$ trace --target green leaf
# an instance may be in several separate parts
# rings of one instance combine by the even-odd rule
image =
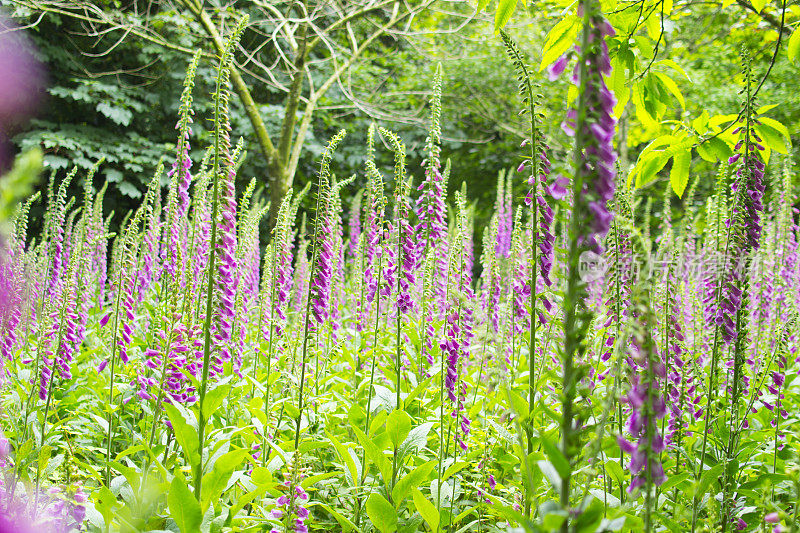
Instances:
[[[669,59],[665,59],[655,62],[654,66],[658,65],[662,65],[667,66],[682,74],[687,80],[691,82],[690,78],[683,68],[677,63],[673,60]]]
[[[470,465],[470,463],[462,461],[458,461],[450,465],[445,471],[442,476],[442,482],[448,479],[455,474]]]
[[[708,125],[709,116],[708,112],[704,110],[702,114],[694,119],[691,123],[694,130],[700,135],[704,134],[708,129],[707,125]]]
[[[633,83],[633,100],[635,105],[636,115],[638,119],[642,122],[643,126],[648,129],[657,127],[658,123],[654,117],[651,114],[647,107],[644,97],[642,83]]]
[[[530,409],[527,400],[518,393],[514,391],[509,391],[509,395],[512,408],[515,414],[519,417],[521,421],[527,420],[530,414]]]
[[[316,504],[329,512],[337,521],[342,529],[342,532],[345,533],[358,529],[353,522],[344,516],[328,505],[320,502]]]
[[[719,463],[703,473],[699,482],[695,496],[696,499],[700,499],[708,490],[712,482],[719,479],[725,463]]]
[[[798,26],[793,32],[788,42],[787,50],[787,54],[790,61],[797,63],[798,61],[798,56],[800,56],[800,26]]]
[[[436,461],[430,461],[419,466],[401,479],[394,487],[392,491],[392,497],[396,508],[399,508],[405,498],[410,490],[417,487],[422,483],[426,481],[429,474],[433,471]]]
[[[104,519],[105,525],[110,526],[113,518],[114,509],[118,504],[115,496],[107,487],[102,486],[98,491],[95,497],[95,507],[102,515]]]
[[[290,419],[295,420],[300,416],[300,412],[297,407],[297,406],[290,402],[283,403],[286,413]]]
[[[428,437],[430,430],[434,424],[433,422],[427,422],[413,428],[409,433],[408,437],[404,441],[403,446],[408,449],[423,449],[427,444]]]
[[[182,533],[195,533],[200,530],[200,525],[202,521],[202,515],[199,504],[183,480],[180,476],[175,476],[170,486],[168,498],[168,504],[170,515]]]
[[[230,517],[234,516],[248,504],[254,500],[263,496],[266,492],[268,488],[267,486],[258,486],[255,490],[246,493],[239,497],[235,504],[229,508],[228,513]]]
[[[181,412],[173,405],[165,403],[164,409],[172,425],[176,439],[188,461],[191,466],[195,467],[200,464],[200,457],[198,452],[199,446],[199,442],[197,432],[193,427],[189,425]]]
[[[136,186],[129,182],[123,181],[117,185],[117,188],[121,194],[135,199],[139,198],[143,195]]]
[[[115,123],[122,126],[127,126],[130,124],[133,114],[130,110],[115,106],[113,106],[107,102],[101,102],[96,107],[97,111],[105,116]]]
[[[368,499],[366,505],[367,513],[374,526],[382,533],[392,533],[396,531],[398,522],[397,514],[394,508],[388,500],[378,493],[372,493]]]
[[[677,486],[681,483],[687,479],[691,477],[691,473],[687,472],[682,472],[682,473],[674,475],[669,476],[667,480],[664,482],[660,488],[660,491],[664,493],[673,487]]]
[[[614,114],[619,117],[630,99],[630,89],[627,84],[626,70],[620,53],[611,60],[612,66],[612,72],[610,80],[610,86],[613,91],[617,101],[614,107]],[[630,53],[626,50],[625,52]]]
[[[211,502],[217,500],[221,495],[225,489],[233,471],[243,463],[244,458],[248,455],[248,451],[244,449],[239,449],[228,452],[217,459],[211,471],[203,476],[203,480],[201,498],[201,511],[204,515]]]
[[[426,498],[421,492],[421,491],[415,488],[413,491],[413,500],[416,508],[427,524],[432,531],[437,531],[440,517],[435,505]]]
[[[782,124],[776,120],[761,116],[758,120],[762,123],[758,125],[755,128],[762,138],[766,145],[780,153],[786,154],[791,146],[791,139],[787,128]]]
[[[546,438],[542,438],[542,443],[545,453],[561,479],[565,478],[569,474],[570,470],[569,462],[558,447],[550,440]]]
[[[660,72],[656,72],[655,75],[659,80],[675,97],[679,102],[682,108],[685,109],[686,107],[685,101],[683,96],[675,81],[673,80],[665,74]]]
[[[359,484],[358,469],[356,464],[348,449],[337,440],[332,434],[328,433],[328,438],[333,445],[347,469],[347,471],[350,477],[350,486],[356,486]],[[371,456],[367,452],[367,459],[371,461]]]
[[[411,420],[408,414],[402,410],[394,410],[388,417],[386,423],[386,427],[392,443],[395,448],[399,447],[407,437],[411,429]]]
[[[208,421],[228,395],[230,390],[230,384],[226,384],[224,385],[218,386],[207,393],[203,401],[203,414]]]
[[[518,0],[500,0],[495,15],[494,30],[496,33],[506,25],[515,11]]]
[[[52,451],[52,446],[44,444],[40,449],[38,457],[38,470],[41,471],[45,470],[50,460],[51,455]]]
[[[767,2],[767,0],[751,0],[751,4],[757,13],[761,12],[765,6]]]
[[[666,527],[672,532],[677,533],[681,533],[685,530],[679,525],[675,522],[663,514],[656,512],[655,514]]]
[[[537,462],[537,464],[544,475],[550,482],[556,492],[560,493],[562,484],[560,474],[550,461],[545,460],[541,460]]]
[[[672,188],[679,198],[681,198],[688,183],[689,170],[691,159],[691,151],[684,151],[677,154],[673,157],[673,164],[670,173],[670,183]]]
[[[572,16],[568,16],[557,23],[549,32],[546,39],[542,54],[542,60],[539,69],[540,72],[555,61],[569,49],[573,45],[579,29],[579,18]]]
[[[256,485],[265,485],[273,480],[273,476],[271,471],[267,467],[260,466],[253,469],[251,476],[251,481]]]
[[[479,0],[477,6],[476,12],[479,13],[483,11],[487,6],[488,5],[490,0]]]
[[[387,484],[391,478],[391,465],[387,458],[360,428],[352,426],[354,432],[365,451],[366,459],[377,465],[383,479]],[[367,469],[367,464],[365,464],[363,468]]]

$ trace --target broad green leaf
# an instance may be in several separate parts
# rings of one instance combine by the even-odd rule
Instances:
[[[422,483],[426,481],[428,476],[433,470],[437,461],[430,461],[419,466],[401,479],[394,487],[392,491],[392,497],[396,508],[399,508],[410,490],[417,487]]]
[[[559,21],[549,32],[546,39],[542,54],[542,60],[539,69],[540,72],[555,61],[569,49],[573,45],[579,29],[579,20],[577,17],[570,15]]]
[[[230,384],[217,386],[217,387],[209,391],[204,398],[202,407],[204,416],[208,420],[216,411],[230,392]]]
[[[757,13],[761,12],[765,6],[767,2],[767,0],[751,0],[751,4]]]
[[[95,507],[102,515],[107,526],[110,526],[113,518],[114,509],[118,504],[115,495],[105,486],[102,485],[95,496]]]
[[[303,479],[301,482],[301,488],[307,489],[320,481],[340,475],[338,471],[334,471],[332,472],[325,472],[313,475]]]
[[[691,473],[687,472],[682,472],[682,473],[674,475],[669,476],[665,482],[661,485],[660,490],[662,492],[666,492],[673,487],[677,486],[681,483],[687,479],[691,478]]]
[[[763,116],[758,117],[758,121],[763,125],[769,126],[777,131],[788,140],[790,138],[790,134],[786,126],[774,119]]]
[[[547,457],[562,479],[568,475],[570,471],[569,463],[557,445],[547,438],[542,438],[541,442]]]
[[[357,486],[360,482],[358,474],[358,468],[353,458],[346,447],[339,442],[332,434],[328,433],[328,438],[333,445],[347,469],[347,471],[350,477],[350,486]],[[371,459],[369,452],[366,459]],[[365,469],[368,465],[364,465]]]
[[[254,500],[263,496],[266,492],[268,488],[267,486],[260,486],[250,492],[248,492],[239,497],[235,504],[228,510],[229,516],[234,516],[248,504]]]
[[[604,506],[602,500],[594,498],[589,505],[573,522],[574,531],[577,533],[595,533],[599,525],[603,518],[604,510]]]
[[[392,533],[396,531],[398,522],[397,514],[395,509],[385,497],[377,493],[372,493],[369,497],[366,504],[367,513],[374,526],[382,533]]]
[[[633,99],[635,106],[637,118],[642,122],[643,126],[648,129],[657,127],[658,123],[654,117],[650,113],[644,99],[644,95],[642,87],[642,83],[633,83]]]
[[[290,419],[295,420],[300,416],[300,412],[295,404],[288,402],[283,404],[285,409],[286,413]]]
[[[546,460],[541,460],[537,462],[537,464],[544,475],[550,482],[557,494],[561,492],[561,478],[558,472],[551,462]]]
[[[515,414],[523,421],[529,418],[530,413],[530,409],[527,400],[518,393],[510,389],[509,395],[511,406]]]
[[[328,505],[320,502],[316,504],[318,505],[330,513],[337,521],[342,530],[343,533],[347,533],[350,531],[356,530],[358,529],[353,522],[334,509]]]
[[[416,508],[427,524],[432,531],[437,531],[440,517],[435,505],[428,500],[421,492],[421,491],[415,488],[413,491],[413,499]]]
[[[216,501],[221,495],[226,488],[229,480],[234,470],[241,466],[248,453],[246,449],[239,449],[228,452],[217,459],[211,471],[203,476],[203,480],[201,498],[201,511],[204,515],[212,501]]]
[[[388,459],[374,444],[364,432],[356,426],[352,426],[354,432],[365,451],[366,459],[367,460],[364,466],[365,470],[370,462],[376,464],[384,480],[387,484],[391,478],[391,465]]]
[[[710,162],[723,161],[728,159],[732,155],[732,151],[729,145],[724,141],[718,137],[714,137],[697,145],[698,154],[705,160]]]
[[[447,480],[456,473],[462,470],[471,464],[470,463],[462,461],[455,462],[446,469],[442,476],[442,481]]]
[[[115,123],[122,126],[128,126],[130,123],[134,113],[131,110],[116,106],[114,106],[107,102],[101,102],[96,107],[97,111],[105,116]]]
[[[264,485],[271,482],[273,478],[272,472],[267,468],[262,466],[258,466],[253,469],[251,476],[251,481],[256,485]]]
[[[655,75],[668,90],[673,94],[680,104],[683,109],[687,108],[686,107],[685,101],[683,96],[675,81],[673,80],[665,74],[660,72],[655,72]]]
[[[200,457],[198,452],[199,446],[199,442],[197,432],[193,427],[189,425],[181,412],[173,405],[165,403],[164,409],[172,425],[176,439],[190,465],[194,467],[200,464]]]
[[[518,0],[500,0],[495,15],[494,31],[497,32],[505,26],[515,11]]]
[[[687,150],[676,154],[673,158],[673,163],[670,172],[670,183],[672,188],[679,198],[681,198],[688,183],[690,162],[691,162],[691,152]]]
[[[38,457],[38,468],[40,472],[46,469],[48,463],[49,463],[52,451],[52,446],[45,444],[40,449]]]
[[[182,533],[195,533],[199,531],[202,520],[202,514],[200,509],[200,505],[181,477],[175,476],[170,486],[168,498],[168,504],[170,515]]]
[[[401,410],[394,410],[388,417],[386,423],[386,428],[393,446],[396,448],[400,446],[408,435],[411,429],[411,419],[405,411]]]
[[[788,42],[787,49],[787,54],[790,61],[792,62],[799,63],[798,58],[800,55],[800,26],[797,26],[793,32]]]
[[[709,116],[708,112],[704,110],[702,114],[694,119],[691,124],[696,133],[700,135],[704,134],[708,129],[707,125],[708,125]]]
[[[762,139],[762,144],[771,149],[784,154],[788,153],[788,149],[790,144],[788,137],[784,137],[779,131],[765,123],[754,126],[756,131]]]
[[[413,428],[409,433],[403,444],[404,447],[418,449],[424,448],[427,444],[428,436],[434,424],[433,422],[427,422]]]
[[[620,117],[624,109],[630,99],[630,89],[627,84],[626,70],[621,52],[611,60],[612,66],[612,73],[609,82],[612,90],[617,100],[614,109],[614,114]]]
[[[139,470],[130,467],[112,460],[111,465],[113,469],[119,472],[124,476],[131,488],[135,491],[139,491],[141,480],[141,474]]]
[[[562,525],[567,517],[567,512],[559,509],[552,509],[543,516],[542,523],[544,527],[547,531],[556,531],[560,530]]]
[[[713,482],[720,479],[720,475],[724,467],[724,463],[719,463],[703,473],[699,482],[695,496],[698,499],[702,497],[707,491]]]

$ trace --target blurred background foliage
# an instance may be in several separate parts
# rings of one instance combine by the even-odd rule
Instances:
[[[562,171],[570,148],[560,126],[570,95],[567,76],[550,82],[543,68],[566,50],[576,29],[572,4],[566,0],[531,3],[501,0],[489,2],[435,2],[403,27],[402,33],[376,39],[318,102],[298,165],[294,185],[297,189],[315,177],[317,159],[327,139],[342,127],[351,132],[336,155],[334,169],[340,176],[359,175],[352,192],[364,183],[363,148],[368,124],[373,121],[398,132],[408,146],[410,169],[418,181],[422,177],[421,154],[425,139],[431,75],[439,61],[445,69],[442,158],[451,160],[450,195],[466,181],[469,198],[476,203],[476,229],[483,226],[493,203],[499,170],[515,168],[521,160],[519,144],[523,127],[514,74],[494,29],[503,24],[541,75],[541,101],[555,172]],[[738,112],[742,46],[751,53],[754,74],[760,78],[769,69],[782,26],[782,46],[758,96],[767,116],[777,121],[770,149],[772,176],[784,166],[795,167],[800,129],[800,86],[797,59],[790,61],[786,51],[800,16],[800,5],[777,2],[643,0],[639,2],[608,1],[602,4],[618,33],[609,46],[617,73],[611,84],[619,100],[621,180],[631,177],[648,197],[660,197],[670,181],[697,182],[695,199],[671,195],[675,217],[682,217],[688,203],[699,203],[711,190],[726,148],[716,140],[686,149],[687,175],[665,154],[647,161],[645,149],[654,140],[673,147],[678,139],[707,137]],[[176,140],[175,124],[182,82],[190,55],[138,37],[132,32],[91,27],[77,16],[57,12],[58,2],[4,1],[7,11],[30,34],[50,72],[49,98],[44,110],[12,139],[20,150],[36,145],[44,151],[44,165],[64,174],[72,164],[87,169],[102,156],[106,161],[96,179],[110,182],[106,207],[114,210],[116,223],[137,203],[161,157],[171,164]],[[132,28],[143,24],[177,48],[203,50],[194,94],[193,159],[198,163],[209,142],[214,56],[195,18],[171,2],[93,1],[97,8],[126,17]],[[266,199],[267,176],[266,163],[255,142],[253,128],[237,98],[231,98],[233,138],[243,137],[248,155],[237,176],[242,190],[251,177],[256,177]],[[244,76],[271,137],[279,135],[286,95],[244,71]],[[239,0],[225,4],[205,3],[223,28],[242,13],[249,13],[259,2]],[[260,46],[259,35],[245,33],[242,47],[270,58],[270,47]],[[391,162],[389,149],[379,151],[379,161],[388,172]],[[331,72],[324,63],[320,68],[320,80]],[[522,183],[514,194],[524,195]]]

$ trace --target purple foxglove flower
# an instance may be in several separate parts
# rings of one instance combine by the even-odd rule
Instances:
[[[209,375],[213,377],[220,375],[224,364],[231,360],[233,324],[236,319],[236,296],[240,279],[236,254],[237,232],[236,218],[237,212],[237,204],[235,194],[235,174],[233,167],[232,155],[228,155],[226,166],[229,170],[225,174],[225,179],[220,185],[220,218],[218,226],[218,242],[216,243],[218,258],[218,265],[216,279],[216,287],[219,300],[219,306],[216,310],[213,336],[215,348],[215,352]]]
[[[0,79],[0,174],[10,169],[13,155],[8,136],[15,128],[33,114],[45,95],[46,74],[31,44],[24,33],[4,17],[0,21]]]
[[[577,86],[581,86],[585,96],[585,119],[583,135],[582,161],[576,171],[582,178],[584,185],[582,193],[587,211],[572,215],[585,217],[583,244],[596,252],[600,252],[600,241],[608,231],[613,217],[608,209],[608,202],[614,197],[615,183],[615,166],[616,156],[613,146],[613,139],[616,121],[612,114],[615,101],[605,82],[604,76],[610,75],[611,70],[608,50],[604,37],[613,34],[613,29],[600,13],[593,13],[590,18],[589,49],[577,54],[585,59],[586,80],[579,80],[581,65],[575,64],[572,80]],[[562,127],[568,135],[574,136],[578,118],[576,109],[569,109]]]
[[[568,63],[568,59],[567,55],[563,55],[559,58],[547,68],[548,74],[548,79],[552,81],[556,80],[565,70]]]

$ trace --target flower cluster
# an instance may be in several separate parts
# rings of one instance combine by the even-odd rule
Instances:
[[[665,441],[660,432],[658,421],[665,416],[667,409],[660,385],[666,377],[666,367],[660,359],[649,328],[654,324],[647,303],[640,305],[640,309],[635,314],[640,321],[629,341],[630,347],[628,361],[634,371],[630,379],[630,389],[622,401],[627,404],[630,410],[626,428],[633,442],[619,434],[618,442],[623,452],[632,456],[628,467],[633,478],[627,492],[634,493],[649,484],[661,485],[666,478],[659,455],[665,450]]]
[[[308,526],[304,524],[310,513],[304,504],[308,499],[308,495],[300,483],[302,477],[295,462],[291,467],[291,472],[283,483],[287,493],[282,495],[276,500],[276,505],[271,514],[275,520],[280,520],[284,526],[283,532],[308,533]],[[273,528],[270,533],[282,533],[281,529],[277,528]]]
[[[616,155],[613,144],[616,122],[612,111],[617,101],[605,82],[604,76],[611,75],[611,65],[605,37],[616,35],[613,27],[598,11],[587,12],[590,30],[587,50],[576,47],[576,55],[583,60],[576,63],[570,80],[580,89],[578,98],[583,100],[583,123],[579,124],[579,110],[576,106],[568,111],[562,127],[569,136],[580,135],[582,151],[579,166],[576,170],[582,184],[582,198],[588,209],[587,225],[589,229],[584,236],[584,244],[590,249],[600,252],[600,239],[606,235],[613,217],[608,208],[608,203],[613,199],[615,188],[615,169]],[[550,69],[551,77],[558,76],[566,67],[568,57],[562,57]],[[585,9],[582,4],[578,10]],[[576,133],[578,127],[583,128]]]

